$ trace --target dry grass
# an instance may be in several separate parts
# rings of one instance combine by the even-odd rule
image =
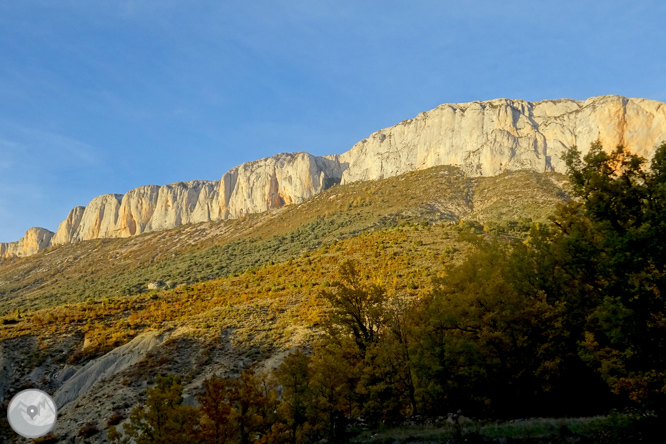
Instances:
[[[90,420],[99,426],[119,411],[125,416],[130,406],[136,404],[157,373],[176,373],[192,386],[214,373],[233,375],[247,365],[266,359],[268,365],[294,345],[307,343],[325,317],[327,305],[318,295],[335,280],[340,261],[354,258],[365,277],[385,287],[390,296],[417,297],[429,288],[432,277],[444,275],[447,266],[464,258],[472,246],[459,238],[461,233],[505,232],[504,236],[521,236],[526,222],[512,219],[524,213],[534,220],[544,220],[563,196],[548,176],[520,172],[501,178],[465,178],[453,167],[439,167],[378,181],[336,186],[301,204],[236,220],[185,226],[124,239],[101,239],[65,245],[30,257],[3,261],[0,265],[0,352],[10,353],[15,365],[12,381],[0,381],[16,387],[36,368],[40,369],[37,386],[46,389],[59,383],[49,377],[68,364],[80,365],[151,329],[170,334],[168,340],[138,363],[114,376],[103,393],[87,392],[62,419],[75,434]],[[497,212],[509,204],[519,206],[514,214]],[[530,190],[516,198],[516,190]],[[159,284],[149,291],[149,283]]]
[[[250,268],[287,260],[331,242],[356,236],[362,232],[395,226],[405,222],[478,221],[490,228],[498,223],[521,219],[544,220],[563,197],[562,190],[553,180],[562,180],[560,176],[520,172],[489,178],[466,178],[456,168],[444,166],[377,181],[336,186],[301,204],[291,206],[269,213],[258,214],[235,220],[181,226],[172,230],[150,233],[123,239],[100,239],[64,245],[27,258],[4,260],[0,265],[0,317],[18,309],[31,311],[46,307],[55,307],[70,303],[146,292],[150,283],[169,285],[204,281],[244,271]]]
[[[247,343],[250,336],[257,342],[270,342],[266,336],[270,330],[284,331],[292,325],[317,326],[327,306],[319,297],[320,290],[329,286],[335,278],[339,262],[348,258],[356,260],[368,278],[386,287],[389,293],[414,297],[429,287],[432,277],[442,274],[447,264],[464,255],[471,246],[457,238],[460,228],[456,225],[444,224],[429,226],[404,224],[398,227],[368,232],[353,238],[327,244],[312,252],[275,264],[250,269],[243,273],[197,283],[130,296],[112,296],[93,301],[63,305],[22,314],[19,320],[12,314],[4,318],[13,321],[0,326],[0,340],[27,335],[38,336],[45,339],[76,335],[86,339],[72,360],[79,360],[98,355],[120,345],[146,329],[166,329],[189,327],[214,334],[225,328],[238,327],[235,322],[241,318],[245,326],[235,333],[238,341]]]
[[[436,424],[414,425],[407,425],[375,431],[364,431],[358,434],[352,441],[361,443],[390,443],[394,444],[409,443],[439,443],[454,440],[459,433],[463,442],[512,442],[535,443],[563,443],[596,442],[594,439],[600,428],[607,427],[613,420],[607,417],[596,416],[577,418],[532,418],[509,421],[487,421],[471,422],[461,425],[459,429],[450,421],[442,417]]]

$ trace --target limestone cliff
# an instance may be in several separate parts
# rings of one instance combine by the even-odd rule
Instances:
[[[60,224],[55,234],[51,240],[51,245],[59,245],[74,241],[74,235],[77,231],[83,216],[85,209],[83,206],[77,206],[70,211],[66,219],[62,222]]]
[[[563,99],[532,103],[521,100],[498,99],[484,102],[445,104],[392,127],[375,132],[343,154],[318,157],[305,153],[283,153],[234,167],[222,176],[221,181],[202,181],[180,182],[163,186],[149,185],[133,189],[124,195],[110,194],[97,197],[85,207],[75,207],[60,225],[55,235],[43,229],[31,229],[21,241],[0,245],[0,257],[21,256],[35,253],[51,245],[103,237],[125,237],[148,231],[172,228],[181,224],[241,217],[245,214],[260,212],[303,201],[334,184],[378,179],[439,165],[458,165],[470,176],[488,176],[519,169],[566,172],[560,156],[575,144],[585,153],[592,142],[599,139],[608,150],[620,144],[649,159],[655,147],[666,140],[666,104],[657,101],[610,96],[601,96],[582,101]]]
[[[475,176],[491,176],[506,171],[523,169],[566,172],[560,156],[575,144],[585,153],[593,141],[600,140],[606,148],[611,149],[621,143],[630,150],[648,158],[656,145],[666,141],[666,106],[660,102],[642,99],[630,99],[618,96],[601,96],[582,101],[566,99],[533,103],[520,100],[499,99],[490,101],[443,105],[389,128],[378,131],[355,145],[351,150],[339,156],[339,160],[349,164],[342,177],[342,183],[388,177],[419,169],[448,164],[461,166],[467,174]]]
[[[322,157],[317,157],[303,153],[283,153],[257,161],[249,162],[233,168],[222,176],[219,188],[220,217],[224,219],[240,217],[245,214],[265,211],[286,205],[301,202],[340,181],[343,172],[339,162]]]
[[[50,246],[50,242],[54,234],[53,232],[39,227],[34,227],[27,230],[25,236],[18,241],[7,243],[0,243],[0,257],[28,256],[36,253]]]
[[[129,191],[125,195],[109,194],[96,197],[85,207],[75,207],[61,224],[55,234],[43,229],[39,243],[32,228],[21,241],[0,245],[0,257],[24,256],[33,254],[51,245],[59,245],[69,242],[100,238],[127,237],[149,231],[172,228],[178,225],[239,217],[245,214],[266,211],[288,204],[299,203],[341,180],[342,170],[337,161],[304,153],[282,153],[271,157],[243,164],[233,168],[225,174],[220,181],[199,181],[179,182],[162,186],[152,185],[142,186]]]
[[[137,232],[149,231],[170,228],[183,224],[211,220],[211,211],[215,213],[216,190],[219,182],[203,181],[191,181],[187,182],[180,182],[160,187],[157,191],[156,198],[146,208],[146,214],[152,210],[152,214],[144,228]],[[135,199],[128,199],[128,206]],[[128,235],[133,233],[122,233]]]

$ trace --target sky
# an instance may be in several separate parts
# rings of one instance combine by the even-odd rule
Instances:
[[[366,136],[442,104],[504,97],[534,101],[563,98],[581,99],[610,93],[666,101],[666,1],[546,1],[242,0],[20,0],[0,0],[0,242],[16,241],[33,225],[55,231],[70,209],[106,192],[123,194],[137,186],[198,179],[219,180],[226,171],[239,164],[282,152],[306,151],[316,155],[343,153]]]

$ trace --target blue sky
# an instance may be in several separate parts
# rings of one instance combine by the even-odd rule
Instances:
[[[126,192],[136,186],[197,179],[218,180],[226,170],[240,163],[283,152],[306,151],[316,154],[342,153],[373,132],[445,103],[509,97],[534,101],[567,97],[579,100],[608,93],[666,101],[666,3],[655,1],[454,1],[272,0],[268,1],[126,0],[0,0],[0,242],[17,241],[31,225],[55,230],[73,206],[87,204],[95,195]]]

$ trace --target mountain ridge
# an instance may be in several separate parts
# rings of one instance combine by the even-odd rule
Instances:
[[[0,269],[0,399],[10,396],[27,382],[52,394],[60,412],[54,433],[59,441],[108,442],[105,428],[112,418],[126,419],[134,405],[145,405],[145,390],[158,374],[177,374],[182,377],[185,398],[194,401],[203,381],[213,373],[233,377],[252,364],[268,369],[275,368],[293,348],[313,343],[326,308],[318,292],[331,286],[340,263],[346,259],[356,260],[378,285],[386,285],[392,296],[416,297],[429,289],[433,279],[474,250],[469,235],[496,235],[503,240],[523,240],[532,222],[546,222],[558,203],[567,201],[566,178],[558,173],[511,172],[491,177],[468,177],[457,167],[440,166],[388,178],[335,186],[301,203],[237,219],[191,224],[130,237],[72,242],[27,258],[8,259]],[[101,431],[88,438],[80,435],[89,422]]]
[[[592,142],[599,140],[609,149],[621,144],[636,153],[649,158],[655,146],[666,140],[666,109],[663,102],[607,94],[582,101],[563,99],[534,102],[510,99],[444,104],[387,128],[376,131],[342,154],[315,156],[306,152],[284,153],[244,163],[232,168],[218,181],[200,181],[178,182],[162,186],[148,185],[137,187],[123,195],[109,194],[96,197],[85,207],[74,207],[55,233],[39,227],[30,228],[18,242],[0,243],[0,257],[29,256],[49,247],[82,240],[131,236],[145,232],[172,228],[184,224],[238,218],[250,213],[257,213],[304,201],[335,184],[374,180],[441,165],[457,165],[469,176],[492,176],[505,172],[524,169],[540,172],[566,172],[561,156],[573,146],[579,146],[585,153]]]

